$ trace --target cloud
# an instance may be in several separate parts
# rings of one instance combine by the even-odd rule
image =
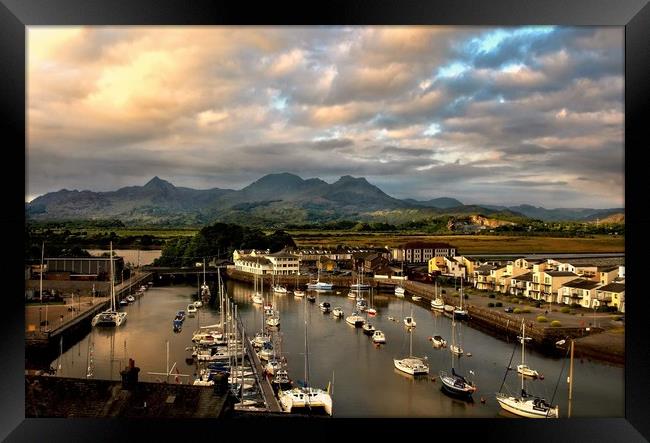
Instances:
[[[362,175],[397,196],[427,198],[445,195],[475,201],[494,199],[497,193],[514,201],[553,205],[557,198],[531,190],[538,188],[559,191],[568,206],[585,206],[584,202],[598,202],[601,207],[623,205],[623,28],[520,27],[510,28],[414,26],[338,27],[29,27],[28,31],[28,126],[27,130],[28,192],[31,196],[62,188],[106,190],[142,182],[141,176],[167,176],[176,184],[191,187],[242,187],[266,173],[285,171],[312,176]]]

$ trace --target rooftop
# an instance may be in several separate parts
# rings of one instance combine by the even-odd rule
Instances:
[[[579,279],[572,280],[563,284],[563,286],[568,287],[580,289],[586,289],[590,290],[600,286],[599,282],[588,280],[581,278],[577,278]]]
[[[620,293],[625,291],[625,284],[623,283],[610,283],[598,289],[601,291],[605,291],[609,292]]]

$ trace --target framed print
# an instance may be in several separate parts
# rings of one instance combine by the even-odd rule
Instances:
[[[643,327],[646,302],[640,287],[644,249],[643,158],[647,127],[641,115],[647,101],[650,8],[644,1],[549,3],[499,1],[478,6],[469,2],[330,2],[319,11],[202,1],[183,6],[176,2],[1,2],[3,120],[13,164],[24,165],[24,189],[9,170],[4,176],[12,205],[3,218],[7,232],[23,229],[23,264],[6,253],[7,269],[25,272],[24,286],[7,292],[11,307],[6,319],[3,436],[9,441],[125,438],[125,432],[155,428],[163,438],[209,435],[219,428],[251,438],[270,433],[275,419],[306,432],[375,431],[452,438],[624,441],[647,440],[648,348]],[[237,425],[255,418],[267,429]]]

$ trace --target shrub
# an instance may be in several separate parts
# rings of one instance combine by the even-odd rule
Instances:
[[[571,303],[570,306],[572,308],[577,308],[581,306],[577,303]]]
[[[511,297],[509,301],[512,303],[516,303],[518,301],[517,297]]]
[[[495,297],[495,294],[492,293],[487,296],[492,299],[496,298]]]
[[[522,300],[519,300],[518,303],[519,304],[523,304],[526,303]]]
[[[495,306],[494,303],[490,302],[487,306],[490,308],[493,308]]]
[[[550,325],[553,327],[557,327],[561,326],[561,322],[557,320],[555,320],[550,323]]]
[[[502,303],[500,302],[496,302],[495,305],[495,307],[502,307]]]
[[[452,297],[457,298],[460,296],[457,294],[453,294]]]
[[[521,311],[519,308],[515,308],[513,311],[514,314],[518,314],[522,312]]]
[[[541,316],[541,315],[536,318],[537,322],[541,323],[548,322],[548,320],[545,316]]]
[[[526,308],[522,308],[524,309],[521,309],[521,313],[529,313],[531,312],[530,309]]]
[[[562,307],[560,310],[560,312],[564,313],[568,313],[570,312],[570,308],[566,307]]]

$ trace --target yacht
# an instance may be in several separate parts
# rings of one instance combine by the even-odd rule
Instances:
[[[341,307],[337,307],[333,309],[332,314],[334,317],[339,318],[344,316],[344,312]]]
[[[126,312],[117,311],[116,298],[114,284],[114,260],[110,260],[111,288],[111,296],[110,303],[111,301],[110,309],[99,313],[100,314],[95,315],[91,321],[91,326],[114,326],[116,327],[122,325],[126,320],[127,316]],[[112,247],[112,242],[110,242],[110,257],[113,258]]]
[[[356,311],[346,318],[346,322],[356,327],[360,327],[364,325],[366,321],[365,320],[362,316],[358,315]]]

